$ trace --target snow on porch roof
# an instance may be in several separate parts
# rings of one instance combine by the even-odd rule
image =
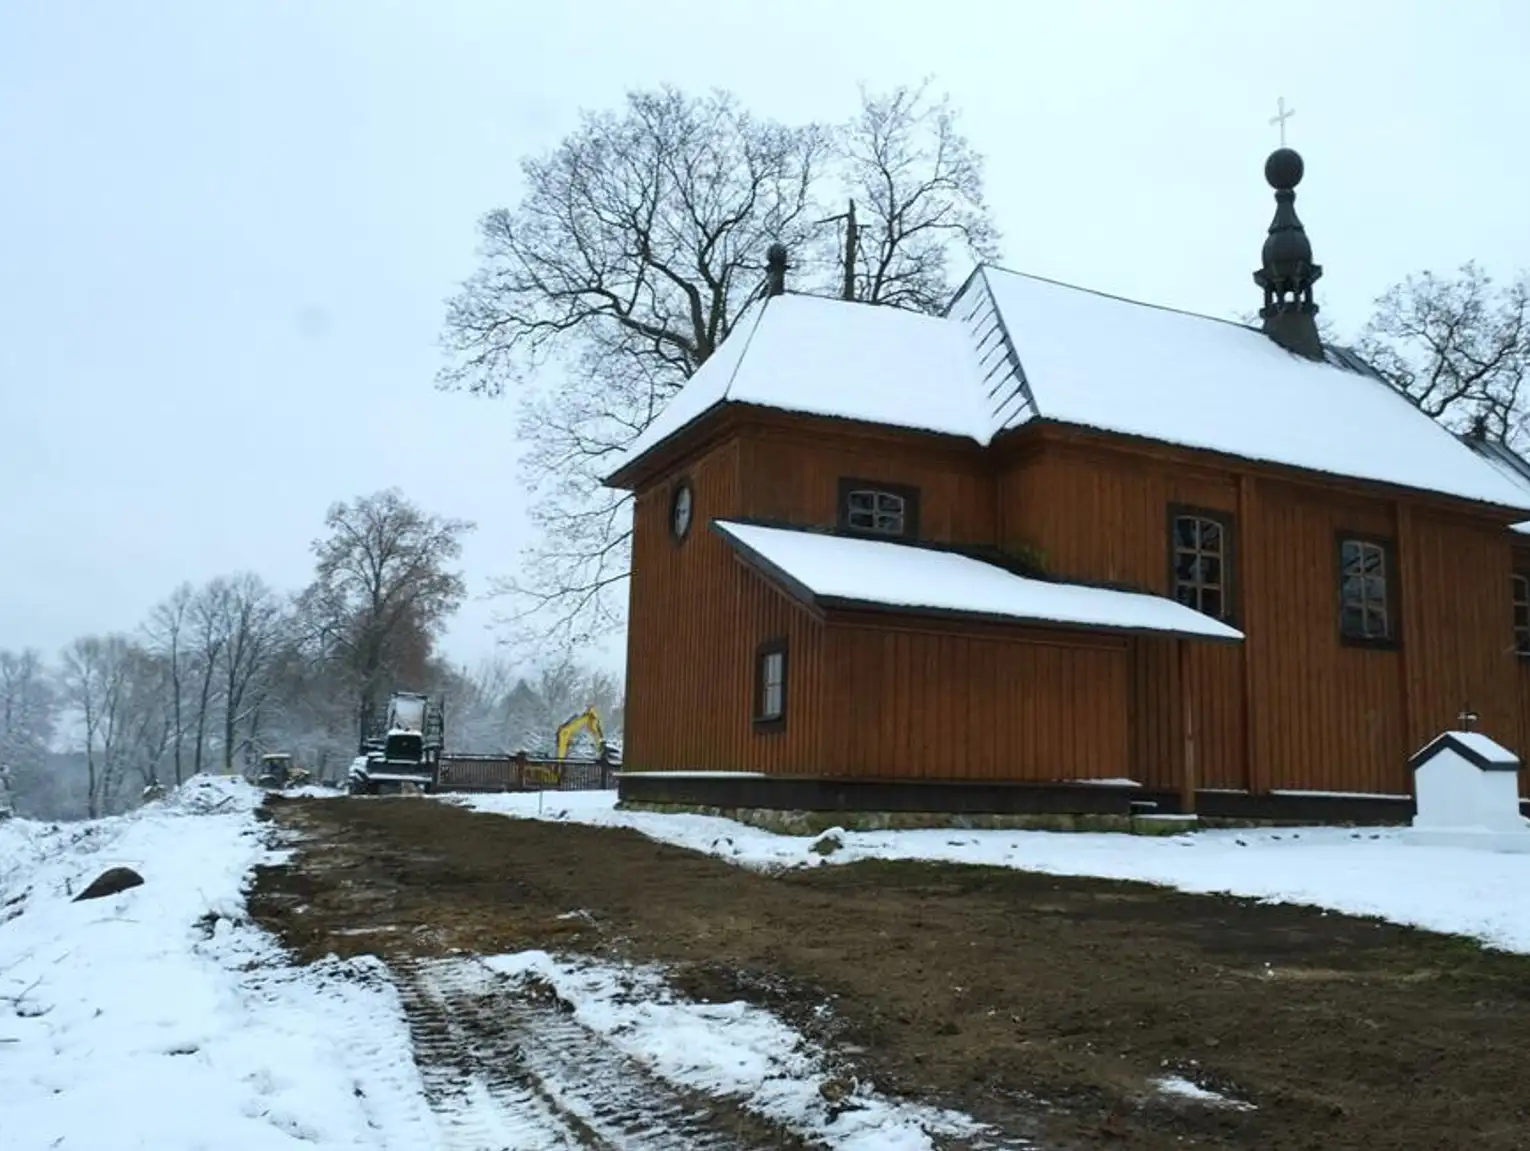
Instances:
[[[1075,628],[1147,632],[1233,642],[1244,638],[1238,630],[1161,596],[1027,578],[969,556],[912,545],[715,519],[713,526],[749,564],[807,603],[826,609],[863,606],[1009,620]]]

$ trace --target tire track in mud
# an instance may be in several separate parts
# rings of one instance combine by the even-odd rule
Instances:
[[[528,987],[468,961],[414,963],[398,972],[400,994],[407,1014],[427,1098],[439,1116],[453,1151],[560,1151],[589,1148],[604,1151],[802,1151],[814,1146],[730,1101],[677,1087],[662,1079],[569,1016],[554,999],[542,1000]]]

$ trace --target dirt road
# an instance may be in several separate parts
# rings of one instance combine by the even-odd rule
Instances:
[[[262,872],[250,905],[300,955],[377,953],[405,972],[413,962],[459,950],[486,955],[536,948],[673,964],[679,986],[697,999],[745,999],[773,1010],[841,1053],[884,1091],[957,1108],[1041,1147],[1418,1148],[1530,1149],[1530,961],[1405,928],[1311,910],[988,868],[866,863],[766,877],[626,832],[474,814],[442,802],[403,799],[276,801],[266,810],[301,845],[292,865]],[[1153,1082],[1172,1073],[1252,1106],[1240,1109],[1167,1096]]]

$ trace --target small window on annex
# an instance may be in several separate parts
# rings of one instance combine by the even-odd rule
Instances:
[[[1382,541],[1357,537],[1341,537],[1339,545],[1340,636],[1346,640],[1386,644],[1394,639],[1393,609],[1390,573],[1390,546]]]
[[[839,503],[838,520],[840,528],[854,533],[892,538],[915,538],[917,534],[919,494],[916,488],[869,481],[842,479],[839,485]]]
[[[1515,650],[1519,656],[1530,658],[1530,577],[1517,573],[1512,576],[1513,627]]]
[[[1231,613],[1231,534],[1228,520],[1212,513],[1173,509],[1170,524],[1171,576],[1174,598],[1180,603],[1218,619],[1228,618]]]
[[[762,645],[758,650],[756,659],[755,724],[762,726],[778,726],[784,724],[786,695],[787,648],[785,640],[772,640]]]

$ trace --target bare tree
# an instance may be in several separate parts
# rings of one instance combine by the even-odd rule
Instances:
[[[244,573],[232,578],[216,580],[209,590],[217,628],[215,665],[218,673],[222,710],[222,750],[224,771],[233,772],[240,731],[256,715],[269,687],[265,677],[275,656],[286,625],[282,601],[256,574]]]
[[[64,702],[77,719],[88,772],[87,813],[90,819],[106,814],[118,796],[123,766],[121,757],[132,645],[123,635],[83,636],[63,651],[61,681]]]
[[[143,789],[160,784],[160,772],[170,752],[173,736],[174,712],[171,670],[167,658],[131,643],[124,653],[121,696],[113,752],[118,780],[134,773]]]
[[[183,583],[175,589],[168,598],[154,608],[144,628],[151,650],[165,661],[170,710],[172,763],[175,783],[179,785],[185,779],[183,755],[187,727],[186,718],[187,692],[197,652],[191,646],[195,594],[189,583]]]
[[[1425,413],[1458,431],[1474,428],[1494,439],[1523,442],[1527,398],[1523,393],[1530,358],[1530,272],[1501,287],[1473,263],[1467,263],[1455,278],[1441,278],[1428,271],[1405,279],[1378,298],[1375,312],[1358,341],[1358,350]]]
[[[947,247],[967,241],[983,256],[992,252],[993,232],[981,199],[980,160],[959,135],[947,104],[926,100],[924,88],[868,98],[863,115],[850,127],[787,126],[754,118],[726,93],[694,98],[668,88],[630,94],[621,113],[590,114],[554,151],[524,163],[527,193],[516,209],[491,211],[480,223],[480,267],[448,306],[443,343],[450,356],[439,385],[494,396],[512,390],[520,405],[523,466],[538,534],[518,573],[494,582],[532,643],[580,644],[618,626],[630,556],[630,507],[627,497],[599,486],[613,458],[648,425],[667,399],[705,362],[763,287],[763,259],[771,242],[783,242],[791,253],[794,283],[813,291],[841,279],[826,203],[850,194],[867,204],[861,299],[925,309],[939,304]]]
[[[983,259],[996,259],[998,236],[983,195],[983,160],[961,132],[948,96],[933,97],[928,79],[916,87],[900,87],[882,95],[862,90],[861,112],[840,132],[841,173],[851,207],[846,216],[847,249],[854,272],[850,295],[862,301],[938,313],[948,304],[955,288],[951,263],[954,254],[963,253]]]
[[[214,580],[196,592],[189,606],[192,661],[190,672],[194,683],[193,712],[193,774],[201,774],[207,761],[209,727],[218,698],[219,674],[226,634],[223,624],[224,581]]]
[[[31,648],[18,652],[0,650],[0,819],[12,812],[16,798],[26,789],[45,760],[54,727],[57,701],[40,654]]]
[[[461,553],[462,537],[474,528],[470,522],[425,514],[394,489],[390,489],[351,502],[332,505],[325,520],[329,535],[312,542],[317,562],[315,580],[300,599],[299,610],[311,640],[349,674],[363,718],[371,714],[388,677],[397,673],[410,648],[429,643],[467,594],[462,574],[447,568]]]

